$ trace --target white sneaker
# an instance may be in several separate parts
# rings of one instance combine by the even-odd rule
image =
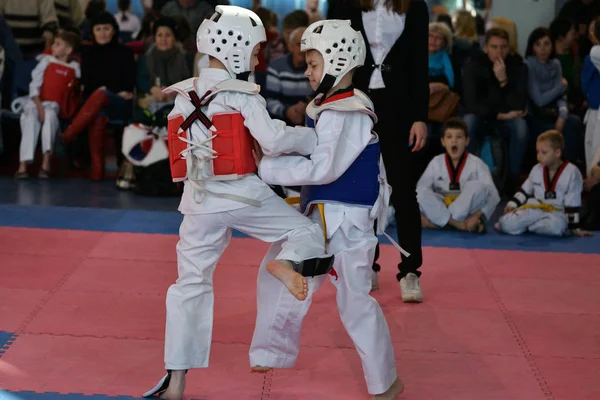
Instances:
[[[423,295],[420,284],[419,278],[416,274],[412,273],[408,273],[405,277],[400,280],[400,284],[402,300],[403,302],[414,303],[419,303],[423,301]]]
[[[372,282],[371,291],[379,289],[378,277],[378,273],[374,271],[372,271],[371,284]]]

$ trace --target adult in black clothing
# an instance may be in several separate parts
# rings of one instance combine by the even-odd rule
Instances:
[[[354,75],[355,86],[369,95],[373,102],[378,119],[375,129],[379,136],[388,179],[392,189],[391,202],[395,209],[396,224],[398,228],[398,243],[410,253],[410,257],[402,257],[397,278],[400,282],[403,302],[421,302],[423,297],[419,281],[422,259],[420,214],[416,196],[416,183],[419,177],[415,153],[424,147],[426,140],[429,93],[428,78],[428,29],[429,17],[427,7],[423,0],[338,0],[330,2],[328,18],[349,19],[356,30],[360,30],[368,43],[365,64]],[[382,7],[388,9],[383,21],[399,27],[400,33],[381,62],[376,62],[371,49],[374,41],[380,39],[368,34],[376,29],[374,20],[369,15]],[[374,72],[381,84],[373,84]],[[373,288],[377,287],[377,276],[374,272]],[[375,273],[380,269],[376,261],[373,267]],[[376,251],[375,261],[379,258]]]
[[[133,53],[130,48],[120,43],[118,39],[118,25],[113,15],[107,12],[102,12],[92,21],[91,28],[94,43],[81,49],[81,83],[84,88],[84,104],[77,112],[69,126],[61,135],[65,143],[72,142],[87,128],[91,160],[91,180],[101,180],[104,176],[104,138],[109,118],[114,119],[126,119],[131,117],[133,113],[133,92],[135,85],[135,71],[136,67]]]
[[[579,56],[583,59],[589,54],[592,44],[588,36],[588,29],[591,22],[596,17],[600,15],[600,0],[569,0],[564,4],[559,13],[559,17],[567,18],[574,21],[578,34]]]

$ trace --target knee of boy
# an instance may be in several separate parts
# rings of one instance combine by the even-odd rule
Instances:
[[[500,217],[499,222],[501,230],[504,232],[512,234],[516,231],[517,225],[517,221],[516,214],[512,213],[508,213]]]

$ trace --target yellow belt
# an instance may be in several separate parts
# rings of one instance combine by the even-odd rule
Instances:
[[[539,204],[527,204],[523,205],[517,209],[540,209],[543,211],[548,212],[561,211],[560,209],[550,204],[544,203],[540,201]]]
[[[327,233],[326,222],[324,212],[324,204],[322,203],[319,203],[311,205],[311,209],[312,211],[312,207],[316,205],[319,211],[323,228],[324,236],[324,240],[326,243],[327,239]],[[295,205],[300,203],[300,197],[293,197],[289,198],[286,198],[285,200],[287,204],[291,205]]]
[[[446,207],[449,207],[456,199],[459,195],[460,194],[452,194],[450,195],[446,195],[444,198],[444,203]]]

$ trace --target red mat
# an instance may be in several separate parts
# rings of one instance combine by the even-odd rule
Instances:
[[[394,276],[398,256],[390,246],[382,246],[381,289],[373,294],[385,311],[392,334],[400,374],[407,386],[403,399],[475,399],[572,400],[600,398],[600,341],[600,255],[426,248],[423,284],[426,301],[422,305],[404,305],[399,299],[399,288]],[[17,332],[18,338],[0,358],[0,388],[8,390],[140,396],[163,374],[164,298],[167,287],[176,279],[175,247],[177,236],[0,228],[0,331]],[[249,374],[248,349],[254,325],[257,267],[268,246],[252,239],[233,239],[215,272],[215,317],[211,366],[205,370],[196,370],[189,373],[187,399],[298,400],[368,400],[359,358],[337,315],[333,287],[328,283],[317,293],[303,330],[301,353],[296,368],[264,374]]]

